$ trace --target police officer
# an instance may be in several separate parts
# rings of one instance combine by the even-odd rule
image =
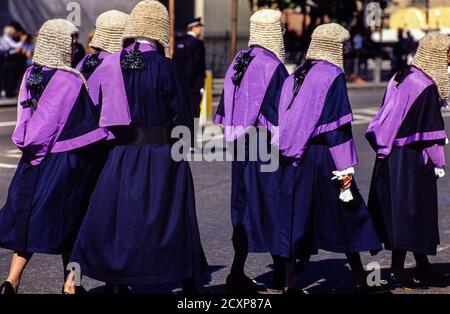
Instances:
[[[185,80],[188,87],[191,104],[195,107],[195,116],[197,119],[200,115],[200,107],[202,96],[202,90],[204,86],[205,72],[206,68],[205,63],[205,47],[203,39],[204,26],[200,17],[188,22],[186,35],[178,40],[174,53],[174,60]]]

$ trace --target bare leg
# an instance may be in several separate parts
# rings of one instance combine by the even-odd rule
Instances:
[[[11,283],[16,292],[17,292],[18,288],[19,287],[22,274],[26,266],[31,258],[33,254],[31,253],[18,252],[14,252],[11,263],[9,274],[6,280],[7,281]]]
[[[64,294],[75,294],[76,292],[76,287],[75,282],[76,274],[75,270],[71,270],[66,277],[66,280],[64,286]]]

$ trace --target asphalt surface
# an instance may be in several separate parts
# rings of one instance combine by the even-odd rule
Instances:
[[[210,278],[205,278],[204,293],[219,293],[224,291],[224,283],[232,262],[233,252],[231,241],[231,228],[229,207],[231,186],[230,173],[230,163],[224,162],[191,162],[196,191],[197,212],[202,240],[210,267]],[[363,196],[367,198],[372,169],[375,156],[364,138],[364,133],[383,97],[383,89],[351,90],[350,96],[355,118],[353,130],[359,156],[359,164],[356,168],[356,177]],[[344,256],[340,254],[333,254],[321,251],[308,265],[301,278],[302,285],[311,293],[350,293],[352,277]],[[19,293],[35,293],[39,294],[60,293],[63,276],[61,259],[57,256],[35,255],[25,271]],[[13,130],[16,113],[14,107],[0,107],[0,203],[3,204],[6,198],[9,184],[20,155],[11,142],[10,137]],[[450,174],[439,181],[440,228],[441,242],[437,256],[430,258],[439,270],[450,273]],[[268,284],[271,280],[271,259],[269,254],[249,254],[246,270],[248,275]],[[390,254],[385,251],[373,257],[365,253],[363,259],[365,263],[376,261],[383,267],[383,274],[385,276],[390,263]],[[8,271],[11,253],[0,248],[0,281],[5,278]],[[450,293],[450,287],[419,290],[398,289],[393,293]],[[171,292],[177,285],[161,287],[134,287],[137,293]],[[101,293],[103,284],[85,277],[82,284],[93,293]],[[409,253],[406,265],[413,271],[414,261]],[[446,146],[447,154],[450,159],[450,146]],[[450,127],[450,118],[445,117],[446,124]]]

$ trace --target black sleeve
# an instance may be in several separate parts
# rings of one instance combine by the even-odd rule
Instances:
[[[279,102],[281,95],[282,89],[284,82],[289,75],[284,65],[280,64],[273,75],[266,91],[261,107],[261,112],[264,117],[274,126],[278,126],[278,114]]]
[[[327,131],[324,135],[326,139],[327,145],[329,147],[334,147],[340,145],[349,141],[354,138],[353,137],[352,132],[352,128],[350,123],[348,123],[344,125],[335,130],[328,132]]]
[[[89,133],[99,128],[99,113],[87,91],[85,87],[83,86],[75,104],[61,133],[59,137],[58,136],[58,141],[63,141],[75,138]]]
[[[403,138],[419,133],[433,132],[445,130],[444,122],[441,111],[441,102],[437,86],[434,84],[426,88],[416,99],[409,110],[397,134],[396,138]]]
[[[190,81],[192,90],[200,92],[200,89],[204,87],[205,73],[206,69],[205,60],[205,48],[203,40],[196,40],[192,46],[191,56],[192,58],[190,66],[191,66],[190,73],[191,77]]]
[[[336,121],[340,118],[352,113],[347,90],[345,75],[341,73],[335,80],[329,90],[326,98],[321,116],[318,122],[318,125],[328,124]]]
[[[172,112],[172,127],[182,125],[193,128],[194,116],[194,108],[189,100],[186,85],[180,74],[174,64],[171,60],[166,60],[166,64],[164,66],[166,74],[164,81],[164,87],[165,98]]]
[[[216,114],[217,115],[222,116],[220,117],[225,117],[224,99],[224,91],[222,91],[221,97],[219,102],[218,107]]]

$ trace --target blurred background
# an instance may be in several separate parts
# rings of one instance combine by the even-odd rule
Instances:
[[[357,84],[378,84],[388,80],[392,74],[408,62],[416,50],[418,41],[428,32],[440,32],[450,34],[450,0],[384,0],[372,1],[350,0],[165,0],[160,1],[170,8],[173,19],[173,42],[185,35],[187,23],[195,17],[202,17],[205,26],[204,39],[206,50],[205,63],[213,78],[213,97],[220,93],[222,79],[231,58],[238,50],[246,47],[248,39],[249,18],[254,11],[262,7],[278,8],[284,12],[284,19],[287,30],[285,37],[287,52],[287,66],[291,71],[302,62],[308,47],[312,32],[316,26],[328,22],[337,22],[349,29],[352,37],[345,48],[345,68],[349,82]],[[89,53],[88,44],[93,33],[96,17],[105,10],[116,9],[129,13],[139,0],[80,0],[76,1],[64,0],[0,0],[0,30],[4,30],[0,43],[0,66],[3,79],[1,84],[2,96],[8,98],[15,97],[18,82],[27,65],[31,63],[32,53],[36,32],[42,23],[49,18],[67,18],[79,26],[79,54]]]

